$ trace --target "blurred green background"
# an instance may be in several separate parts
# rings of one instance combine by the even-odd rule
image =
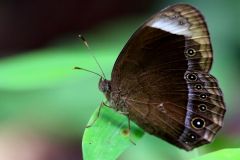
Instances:
[[[118,54],[134,31],[149,17],[166,6],[179,2],[185,2],[193,5],[202,11],[208,24],[214,51],[214,61],[211,73],[217,78],[224,93],[227,110],[223,127],[212,144],[207,145],[188,153],[168,144],[162,140],[147,134],[139,141],[137,145],[130,148],[118,158],[122,160],[135,159],[141,160],[190,159],[198,155],[225,148],[231,148],[240,147],[240,116],[239,103],[240,85],[239,81],[240,75],[240,50],[240,18],[240,1],[236,0],[227,1],[221,0],[214,0],[210,1],[204,0],[192,1],[188,0],[148,1],[123,1],[119,2],[107,1],[97,1],[91,0],[87,2],[71,0],[73,1],[44,1],[38,2],[26,1],[21,3],[17,1],[0,2],[0,52],[1,56],[0,63],[0,159],[9,160],[13,159],[24,160],[36,160],[81,159],[81,139],[85,126],[94,110],[99,106],[104,97],[98,90],[99,77],[82,71],[72,70],[75,65],[91,70],[100,72],[89,52],[94,53],[99,61],[108,78],[110,78],[111,71]],[[90,51],[86,48],[78,37],[79,33],[83,34],[90,44]]]

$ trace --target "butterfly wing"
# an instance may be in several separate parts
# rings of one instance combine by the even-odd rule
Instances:
[[[130,119],[134,121],[148,132],[157,136],[177,146],[186,150],[190,150],[201,145],[211,142],[217,132],[222,126],[223,117],[225,112],[225,106],[223,101],[222,92],[218,86],[217,81],[209,72],[212,64],[212,49],[209,35],[207,27],[203,17],[199,11],[190,5],[182,4],[178,4],[169,7],[156,14],[143,24],[132,36],[120,54],[113,68],[111,84],[112,89],[112,98],[117,108],[121,110],[128,110]],[[124,103],[119,104],[124,98]]]

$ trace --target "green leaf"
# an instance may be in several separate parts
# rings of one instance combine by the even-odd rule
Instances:
[[[239,160],[240,158],[240,148],[235,148],[237,149],[224,149],[214,152],[208,154],[192,159],[193,160]]]
[[[106,107],[102,107],[101,111],[100,116],[96,121],[91,127],[85,129],[82,145],[83,147],[83,154],[84,160],[114,160],[124,151],[130,146],[134,146],[133,142],[136,143],[144,134],[143,130],[133,123],[131,123],[131,134],[129,134],[128,129],[128,121],[127,117],[118,113],[112,109]],[[97,113],[99,109],[97,109],[91,117],[88,125],[92,123],[96,117]]]

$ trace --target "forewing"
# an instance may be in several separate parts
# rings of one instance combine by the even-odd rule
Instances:
[[[178,4],[169,7],[156,14],[142,25],[132,36],[120,54],[114,66],[112,74],[112,92],[121,92],[125,99],[129,110],[130,118],[147,131],[166,140],[171,143],[187,150],[189,150],[206,143],[210,142],[221,127],[225,109],[221,91],[218,86],[216,79],[208,73],[211,67],[212,61],[212,48],[207,27],[203,17],[198,10],[189,5],[182,4]]]

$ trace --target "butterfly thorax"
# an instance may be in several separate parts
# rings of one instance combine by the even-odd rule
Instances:
[[[103,92],[107,99],[110,104],[110,107],[118,111],[121,111],[123,113],[127,113],[127,107],[125,101],[126,98],[125,97],[121,92],[122,91],[112,91],[111,85],[111,81],[104,79],[101,78],[99,81],[99,90]]]

